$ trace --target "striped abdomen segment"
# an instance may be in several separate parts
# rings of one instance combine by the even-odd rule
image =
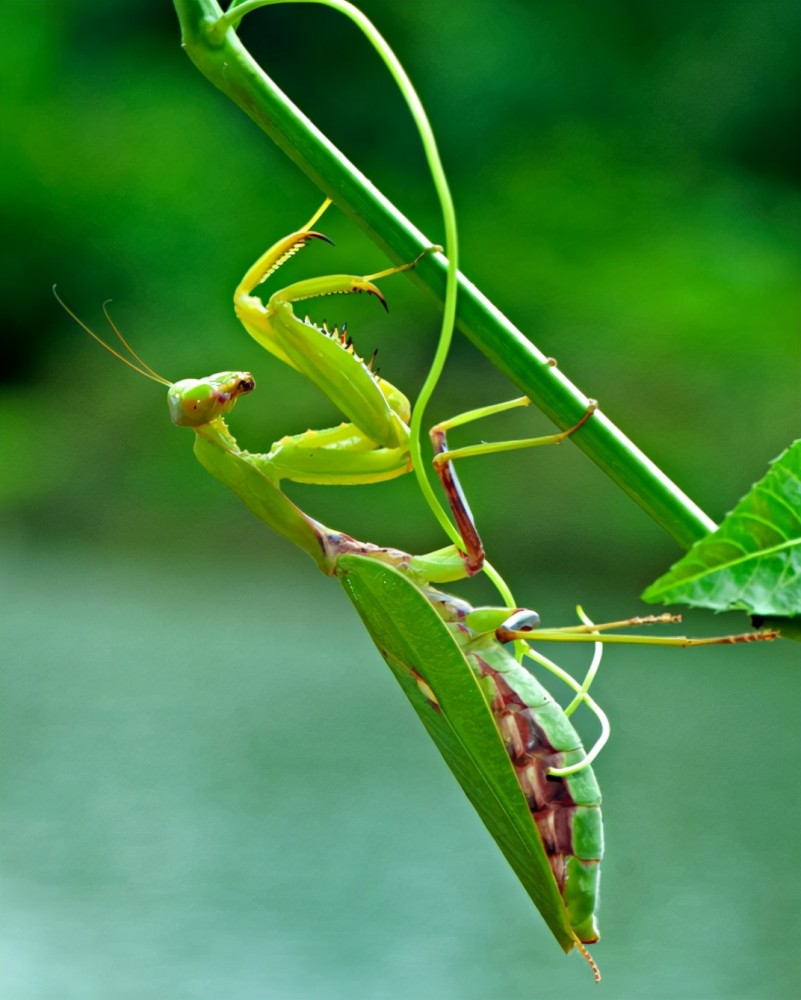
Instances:
[[[576,935],[584,943],[592,943],[599,938],[594,916],[598,896],[599,864],[603,851],[600,790],[590,766],[566,778],[549,775],[549,769],[565,767],[583,760],[585,753],[577,733],[561,708],[541,685],[498,643],[491,647],[469,652],[468,657],[480,677],[495,720],[526,798]]]

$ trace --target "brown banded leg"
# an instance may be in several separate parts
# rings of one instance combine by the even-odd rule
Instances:
[[[442,484],[451,510],[464,544],[463,557],[467,575],[474,575],[482,569],[484,562],[484,549],[466,498],[458,479],[453,464],[456,459],[560,443],[578,431],[597,409],[597,402],[590,399],[584,413],[577,423],[565,430],[552,435],[468,446],[450,451],[447,445],[447,431],[451,428],[514,408],[529,405],[530,401],[526,396],[466,412],[433,427],[430,432],[434,453],[434,468]]]
[[[443,461],[435,460],[434,466],[442,485],[464,546],[462,552],[465,568],[469,576],[476,575],[483,567],[485,554],[480,536],[476,528],[473,516],[452,462],[447,459]],[[441,425],[432,428],[430,434],[435,456],[448,455],[446,430]]]

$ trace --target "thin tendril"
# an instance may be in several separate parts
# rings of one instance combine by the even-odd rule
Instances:
[[[384,38],[361,11],[346,0],[245,0],[241,4],[234,1],[226,13],[209,28],[209,34],[218,40],[228,28],[236,28],[245,14],[262,7],[285,3],[316,3],[340,11],[358,26],[373,46],[395,80],[415,122],[423,147],[441,209],[445,235],[445,251],[447,259],[446,288],[439,339],[432,363],[414,406],[410,426],[410,451],[413,469],[419,487],[429,507],[445,532],[458,548],[463,544],[461,536],[434,492],[423,462],[421,436],[425,411],[442,373],[452,341],[455,323],[458,282],[458,239],[455,209],[433,132],[423,105],[402,65]],[[486,563],[484,569],[509,607],[515,604],[510,590],[498,573]]]

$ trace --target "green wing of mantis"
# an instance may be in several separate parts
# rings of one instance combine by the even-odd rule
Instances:
[[[424,594],[409,579],[395,569],[376,560],[355,555],[345,555],[338,558],[336,572],[372,638],[452,772],[563,949],[570,952],[576,941],[544,848],[488,706],[464,654]],[[436,705],[427,697],[417,679],[424,681],[435,697]]]

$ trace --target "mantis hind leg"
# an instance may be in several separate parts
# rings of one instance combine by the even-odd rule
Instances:
[[[465,412],[435,426],[429,431],[435,454],[433,464],[443,486],[451,510],[464,543],[464,559],[467,572],[472,575],[480,571],[484,564],[484,550],[473,516],[453,465],[456,459],[560,443],[578,431],[597,409],[597,402],[589,399],[587,408],[578,422],[569,428],[556,434],[506,441],[479,444],[452,450],[448,448],[447,433],[450,429],[519,407],[530,405],[528,397],[520,397],[515,399]]]

